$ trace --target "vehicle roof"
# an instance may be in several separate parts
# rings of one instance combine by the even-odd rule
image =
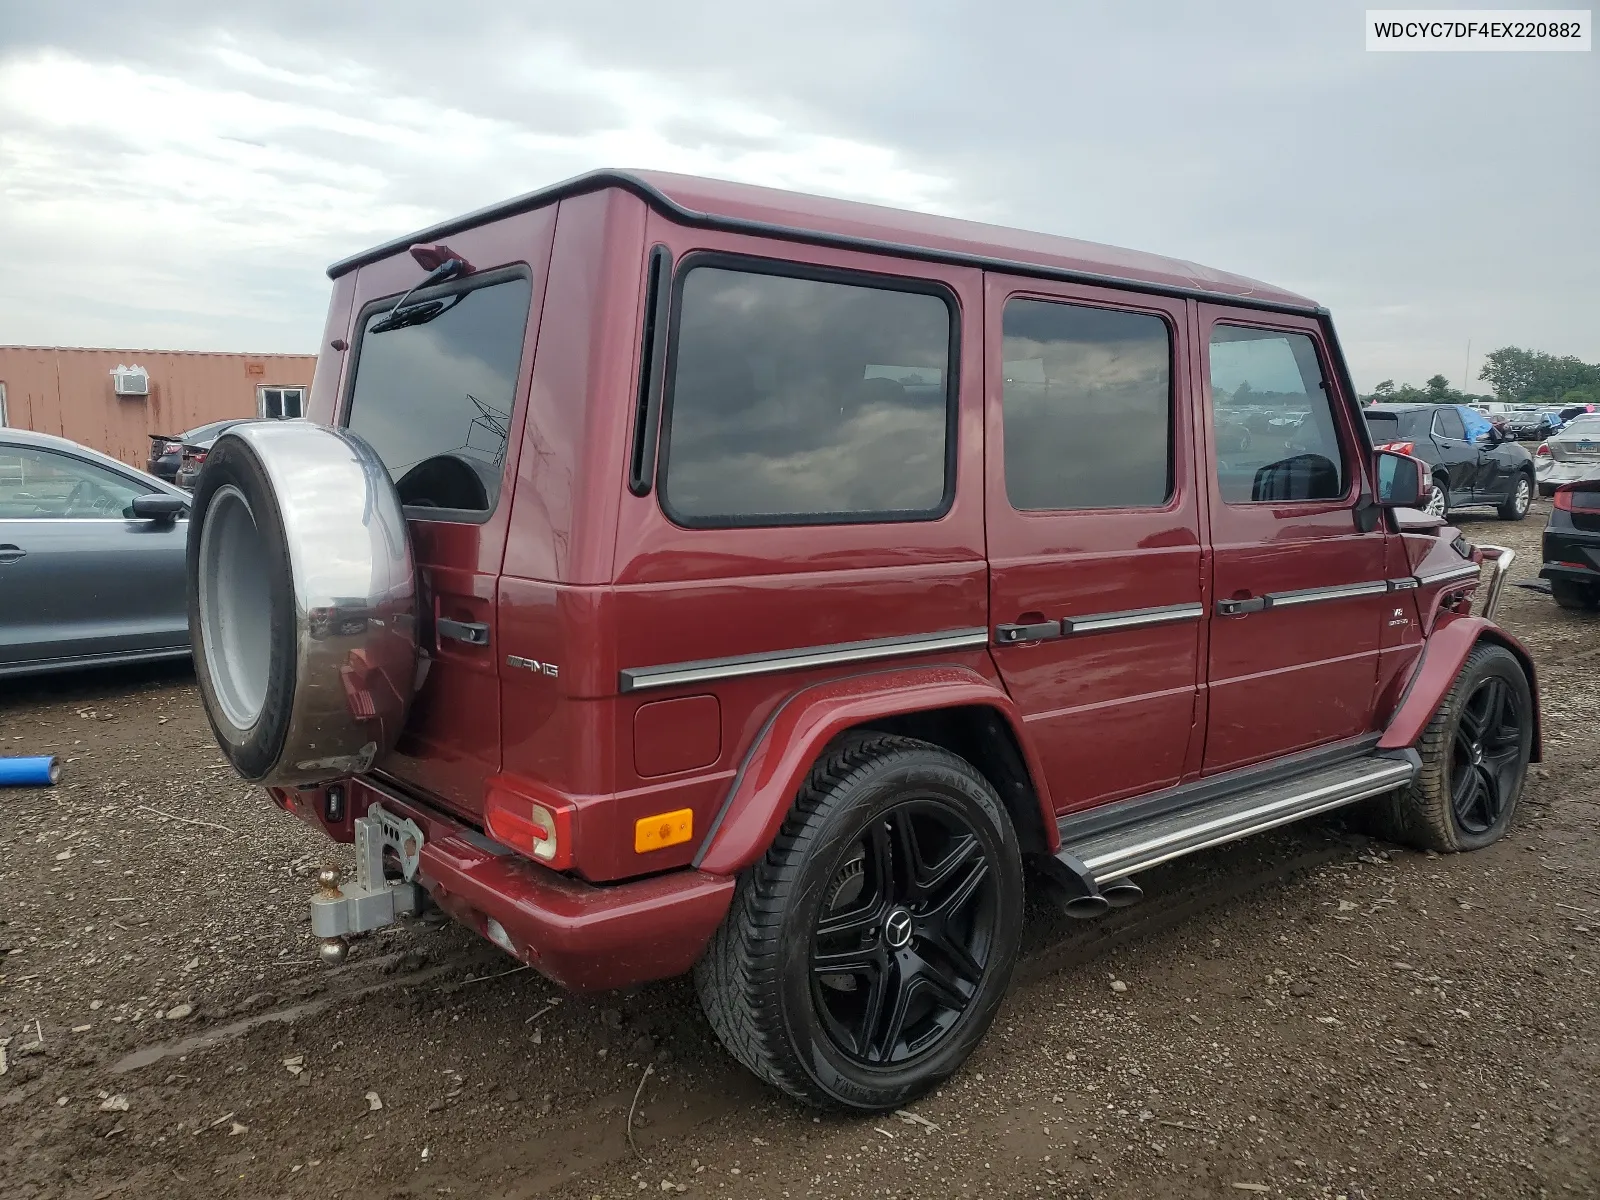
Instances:
[[[1179,259],[1052,235],[863,203],[663,172],[600,170],[509,200],[391,241],[331,265],[330,278],[401,251],[418,242],[427,242],[571,196],[613,187],[628,190],[671,219],[688,224],[880,252],[1173,294],[1222,299],[1255,307],[1303,312],[1320,312],[1313,300],[1266,283]]]
[[[1364,408],[1362,412],[1370,414],[1411,414],[1421,412],[1430,412],[1445,408],[1451,408],[1458,409],[1471,406],[1448,403],[1439,404],[1423,403],[1403,403],[1401,404],[1381,404]]]
[[[68,453],[114,470],[123,475],[149,484],[152,488],[187,498],[187,494],[180,489],[97,450],[58,436],[22,429],[3,427],[0,431],[0,445],[40,448]]]

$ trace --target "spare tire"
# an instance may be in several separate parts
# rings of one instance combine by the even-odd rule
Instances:
[[[189,626],[201,696],[218,743],[240,776],[267,785],[306,785],[368,770],[398,739],[415,689],[418,663],[416,578],[403,510],[386,467],[368,444],[350,432],[302,421],[234,425],[215,440],[194,493],[187,546]]]

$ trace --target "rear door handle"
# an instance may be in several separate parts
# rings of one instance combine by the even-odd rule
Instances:
[[[1264,611],[1267,606],[1266,597],[1252,597],[1252,598],[1220,600],[1217,605],[1217,610],[1220,615],[1229,616],[1235,616]]]
[[[1062,626],[1060,621],[1047,621],[1027,624],[1002,624],[995,627],[995,643],[1006,645],[1054,639],[1062,636]]]
[[[14,562],[25,556],[26,552],[14,544],[0,545],[0,565]]]
[[[439,636],[473,645],[486,646],[490,643],[490,631],[487,623],[463,622],[439,617],[436,621],[436,628]]]

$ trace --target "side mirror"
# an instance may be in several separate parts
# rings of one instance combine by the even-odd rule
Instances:
[[[131,509],[134,518],[167,524],[173,523],[188,507],[188,502],[183,498],[162,493],[152,493],[135,497],[132,502]]]
[[[1425,502],[1428,492],[1429,470],[1426,463],[1415,457],[1393,451],[1381,450],[1375,453],[1375,475],[1377,490],[1377,503],[1384,508],[1418,508]]]

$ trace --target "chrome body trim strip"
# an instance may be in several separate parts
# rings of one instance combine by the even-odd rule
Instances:
[[[1389,581],[1379,580],[1336,586],[1267,593],[1265,597],[1268,609],[1293,607],[1308,604],[1381,594],[1389,592]]]
[[[983,626],[928,634],[885,638],[802,648],[792,650],[626,669],[620,672],[619,689],[622,694],[689,684],[698,684],[733,678],[892,658],[904,655],[987,647],[990,632]]]
[[[1357,781],[1343,780],[1303,794],[1274,799],[1253,810],[1225,815],[1161,835],[1146,842],[1122,848],[1085,860],[1085,866],[1098,882],[1146,870],[1169,860],[1236,840],[1325,811],[1379,795],[1409,782],[1417,774],[1417,765],[1405,760],[1392,760]]]
[[[1061,620],[1062,634],[1068,636],[1146,627],[1200,619],[1205,611],[1198,602],[1066,618]]]
[[[1460,567],[1453,568],[1426,576],[1417,576],[1418,586],[1429,586],[1456,580],[1477,579],[1481,574],[1481,566],[1477,564],[1467,564]]]

